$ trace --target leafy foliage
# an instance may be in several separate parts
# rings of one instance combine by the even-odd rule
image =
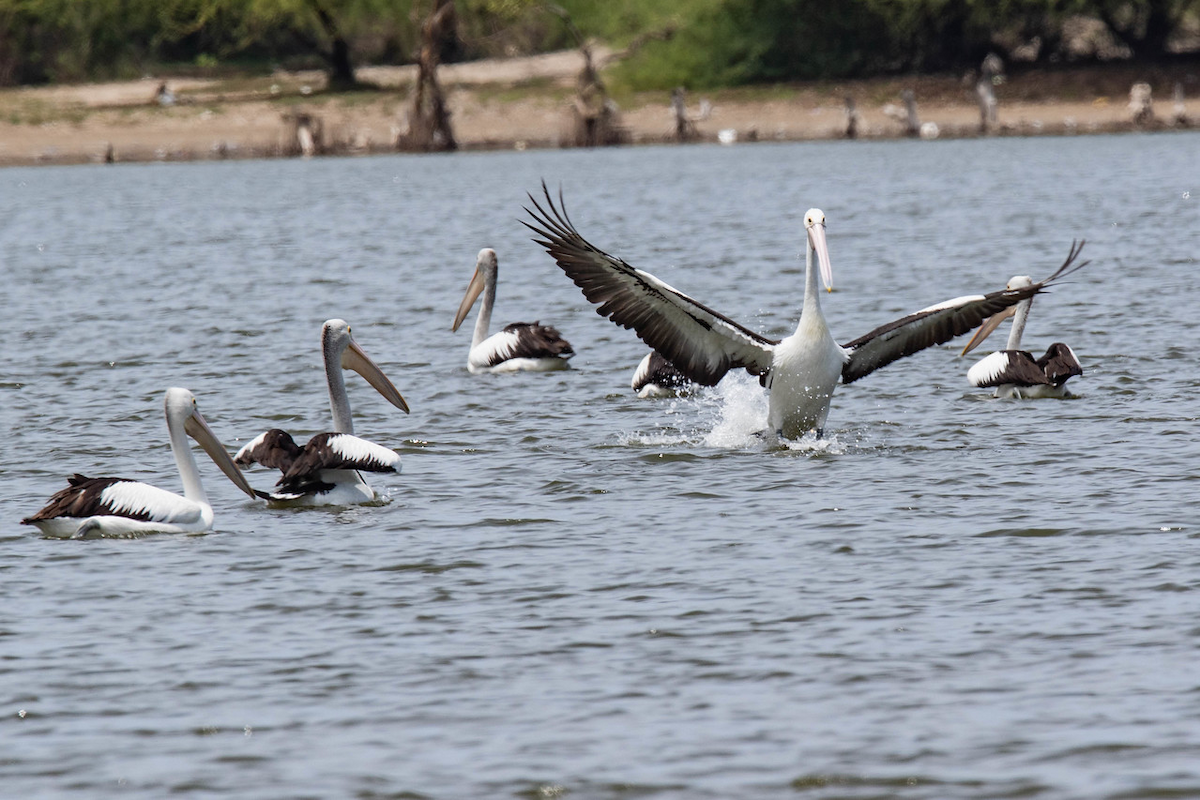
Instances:
[[[1116,42],[1138,58],[1162,58],[1179,30],[1200,28],[1200,0],[704,0],[556,0],[579,32],[633,52],[621,67],[620,78],[632,88],[705,87],[793,79],[952,69],[976,65],[989,50],[1005,55],[1019,45],[1037,40],[1042,58],[1061,56],[1064,22],[1081,15],[1101,21]],[[414,59],[421,23],[436,0],[0,0],[0,84],[133,76],[163,62],[205,64],[236,59],[291,66],[323,66],[352,80],[354,63],[404,63]],[[459,45],[442,58],[502,55],[577,46],[560,14],[551,13],[549,0],[457,0]]]

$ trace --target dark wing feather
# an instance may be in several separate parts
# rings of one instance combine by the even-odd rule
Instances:
[[[331,486],[320,481],[320,473],[324,470],[355,470],[373,472],[396,472],[400,457],[391,450],[349,434],[332,432],[314,435],[305,446],[302,453],[294,462],[277,484],[281,489],[281,493],[301,493],[326,490]]]
[[[663,387],[675,389],[683,388],[689,384],[688,379],[667,359],[656,350],[651,352],[644,361],[645,369],[640,363],[631,385],[633,390],[639,393],[646,385],[653,384]]]
[[[507,358],[569,358],[575,354],[571,346],[563,337],[558,330],[552,326],[541,325],[540,322],[530,323],[517,322],[505,326],[504,332],[515,335],[517,340],[513,353]]]
[[[670,360],[689,379],[705,385],[714,385],[731,369],[741,367],[758,376],[770,370],[775,341],[757,334],[669,286],[652,275],[598,249],[580,235],[567,216],[560,197],[557,207],[543,182],[546,210],[530,195],[534,210],[526,209],[536,223],[522,222],[539,236],[535,241],[545,248],[563,270],[582,290],[587,299],[598,306],[597,313],[626,328],[633,329],[639,337]]]
[[[958,298],[923,310],[882,326],[843,346],[849,359],[843,368],[842,381],[847,384],[897,360],[972,330],[990,316],[1042,291],[1047,285],[1085,266],[1088,262],[1074,263],[1084,243],[1073,243],[1067,259],[1051,276],[1030,286],[1011,290],[1007,289],[980,296]]]
[[[32,524],[36,522],[64,517],[83,518],[114,513],[102,502],[102,495],[105,489],[114,484],[131,482],[124,478],[112,477],[104,477],[90,478],[78,473],[69,478],[67,487],[54,494],[43,508],[33,515],[22,520],[22,524]],[[140,509],[135,511],[122,511],[120,515],[135,519],[148,521],[152,518],[147,510]]]
[[[1006,385],[1026,386],[1049,385],[1052,381],[1048,379],[1043,369],[1028,352],[1016,350],[1001,350],[990,354],[974,366],[968,373],[968,378],[973,385],[982,388]]]
[[[1046,378],[1056,386],[1060,386],[1073,376],[1081,376],[1083,372],[1082,368],[1070,347],[1063,343],[1056,342],[1049,347],[1046,354],[1036,360],[1036,364],[1042,369]]]
[[[270,429],[257,437],[239,450],[234,459],[236,464],[243,467],[256,463],[269,468],[274,468],[286,473],[303,451],[295,442],[291,435],[280,429]]]

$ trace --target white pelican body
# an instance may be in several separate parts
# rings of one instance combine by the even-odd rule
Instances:
[[[682,374],[701,385],[714,385],[731,369],[740,367],[757,376],[770,391],[768,418],[769,431],[791,439],[812,431],[822,436],[836,382],[850,383],[894,361],[973,329],[987,317],[1028,298],[1065,273],[1078,252],[1073,246],[1070,257],[1049,279],[1025,288],[961,297],[932,306],[880,327],[842,347],[835,342],[821,313],[817,280],[818,269],[827,288],[832,289],[832,274],[826,241],[824,213],[810,208],[804,222],[807,237],[805,299],[796,332],[781,341],[765,338],[682,293],[652,275],[596,248],[582,237],[543,186],[548,212],[532,198],[534,223],[525,223],[563,270],[598,307],[597,312],[621,326],[634,329],[638,336],[669,359]]]
[[[507,373],[523,371],[545,372],[568,369],[573,350],[555,328],[537,323],[512,323],[493,336],[488,335],[495,298],[498,269],[498,257],[492,248],[484,248],[478,254],[476,268],[456,315],[452,330],[456,332],[481,292],[483,300],[477,317],[468,359],[468,370],[472,373]]]
[[[183,388],[167,389],[164,404],[171,447],[184,487],[183,496],[141,482],[111,477],[89,478],[77,473],[69,479],[69,486],[52,496],[45,507],[21,523],[37,526],[44,535],[61,538],[120,537],[151,533],[191,533],[207,531],[212,528],[214,515],[201,482],[196,462],[187,440],[190,435],[202,446],[221,470],[241,489],[251,497],[257,496],[197,409],[194,394]]]
[[[693,384],[674,365],[656,350],[652,350],[641,361],[635,369],[631,382],[631,387],[640,398],[675,397],[688,392]]]
[[[274,505],[295,506],[349,505],[374,501],[376,495],[362,477],[362,471],[399,473],[401,458],[394,451],[355,436],[349,401],[344,382],[343,369],[352,369],[364,377],[383,397],[407,414],[410,408],[388,378],[354,341],[347,323],[339,318],[325,321],[322,330],[322,349],[335,431],[314,435],[303,448],[298,446],[289,434],[279,429],[266,431],[240,449],[234,460],[239,466],[257,463],[278,469],[283,473],[274,492],[262,495]]]
[[[1032,296],[995,315],[983,324],[961,352],[964,356],[980,344],[1008,317],[1014,317],[1006,349],[992,353],[971,367],[968,373],[968,381],[975,387],[995,387],[994,395],[998,398],[1030,399],[1039,398],[1063,398],[1072,396],[1065,384],[1071,377],[1084,374],[1077,358],[1069,346],[1060,342],[1052,343],[1043,357],[1035,359],[1030,352],[1019,349],[1033,301]],[[1026,287],[1034,283],[1029,276],[1014,276],[1008,283],[1009,289]]]
[[[772,364],[765,383],[769,390],[768,428],[781,436],[793,438],[811,430],[822,432],[830,409],[831,399],[849,357],[845,350],[836,343],[821,312],[815,269],[812,264],[814,248],[826,265],[828,257],[824,235],[824,215],[816,209],[808,211],[808,217],[817,220],[808,229],[819,233],[810,233],[807,258],[806,283],[804,306],[796,332],[780,341],[772,350]],[[819,243],[815,249],[812,243],[814,239]]]

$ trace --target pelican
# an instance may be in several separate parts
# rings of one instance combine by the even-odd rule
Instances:
[[[836,383],[851,383],[892,362],[971,330],[988,317],[1041,291],[1044,286],[1066,273],[1079,250],[1073,246],[1067,261],[1050,278],[1027,287],[956,298],[932,306],[882,326],[844,345],[837,345],[821,312],[818,276],[832,292],[832,272],[827,245],[825,214],[815,207],[805,214],[806,252],[806,279],[802,312],[795,333],[779,341],[763,337],[671,287],[654,276],[596,248],[580,235],[566,214],[561,195],[557,208],[543,183],[547,213],[531,194],[533,224],[525,223],[539,238],[535,239],[597,307],[597,313],[626,328],[632,328],[647,344],[663,353],[688,379],[703,385],[715,385],[729,370],[740,367],[757,376],[769,392],[768,429],[781,438],[796,438],[810,431],[822,437]]]
[[[692,384],[672,363],[656,350],[653,350],[644,357],[635,370],[630,386],[640,398],[676,396],[687,391]]]
[[[184,488],[183,496],[141,482],[115,477],[90,478],[78,473],[68,479],[68,486],[52,496],[41,510],[20,522],[38,527],[44,535],[61,538],[116,537],[158,532],[191,534],[212,529],[214,515],[201,481],[196,462],[186,437],[191,436],[205,450],[220,469],[244,492],[254,499],[256,494],[199,412],[194,395],[185,388],[171,388],[166,391],[164,404],[170,444]]]
[[[399,473],[401,458],[394,451],[353,435],[353,422],[342,369],[353,369],[393,405],[408,413],[408,404],[388,378],[353,339],[349,324],[339,318],[325,321],[322,330],[322,348],[334,430],[313,436],[302,449],[287,432],[277,429],[268,430],[241,448],[233,461],[242,466],[257,463],[280,470],[283,474],[277,483],[277,490],[263,496],[275,505],[343,505],[369,502],[375,499],[375,493],[363,480],[361,471]]]
[[[1030,352],[1021,350],[1020,343],[1033,301],[1031,296],[989,318],[978,330],[962,351],[961,355],[965,355],[975,349],[1007,318],[1014,317],[1006,349],[992,353],[971,367],[968,373],[968,381],[975,387],[995,387],[995,396],[1002,398],[1060,398],[1072,396],[1065,385],[1069,378],[1084,373],[1071,347],[1059,342],[1052,343],[1042,358],[1035,359]],[[1027,287],[1034,284],[1030,276],[1015,276],[1006,284],[1009,290]]]
[[[478,255],[475,271],[454,320],[452,331],[456,331],[482,291],[483,295],[482,305],[477,317],[468,359],[468,368],[471,373],[495,373],[525,371],[541,372],[569,369],[568,360],[574,353],[570,345],[554,327],[533,323],[511,323],[500,332],[489,337],[488,332],[495,298],[498,268],[497,254],[492,248],[483,248]]]

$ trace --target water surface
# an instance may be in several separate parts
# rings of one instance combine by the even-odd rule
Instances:
[[[0,544],[0,783],[11,796],[773,798],[1155,797],[1200,795],[1200,715],[1197,523],[1200,308],[1200,135],[1182,134],[962,141],[811,143],[292,161],[61,167],[0,170],[0,252],[8,310],[0,393]],[[769,337],[794,329],[803,290],[801,216],[810,205],[825,210],[837,289],[822,305],[840,342],[939,299],[1000,288],[1013,274],[1050,275],[1079,237],[1092,264],[1035,303],[1024,342],[1038,353],[1056,339],[1071,344],[1086,369],[1072,401],[1000,402],[967,385],[960,341],[929,350],[836,392],[826,441],[771,448],[751,434],[766,421],[766,399],[755,380],[738,374],[693,399],[638,401],[627,385],[645,346],[596,314],[518,223],[541,179],[562,194],[582,235]],[[273,425],[305,438],[330,424],[317,339],[323,319],[342,316],[413,406],[405,417],[353,375],[348,380],[358,433],[404,454],[404,474],[372,479],[384,502],[376,507],[278,512],[248,502],[200,455],[218,521],[211,535],[52,542],[17,524],[76,472],[130,476],[178,491],[160,408],[166,386],[190,387],[214,430],[231,449]],[[481,246],[501,255],[496,323],[537,319],[558,326],[578,351],[569,373],[472,377],[465,367],[470,330],[448,330]]]

